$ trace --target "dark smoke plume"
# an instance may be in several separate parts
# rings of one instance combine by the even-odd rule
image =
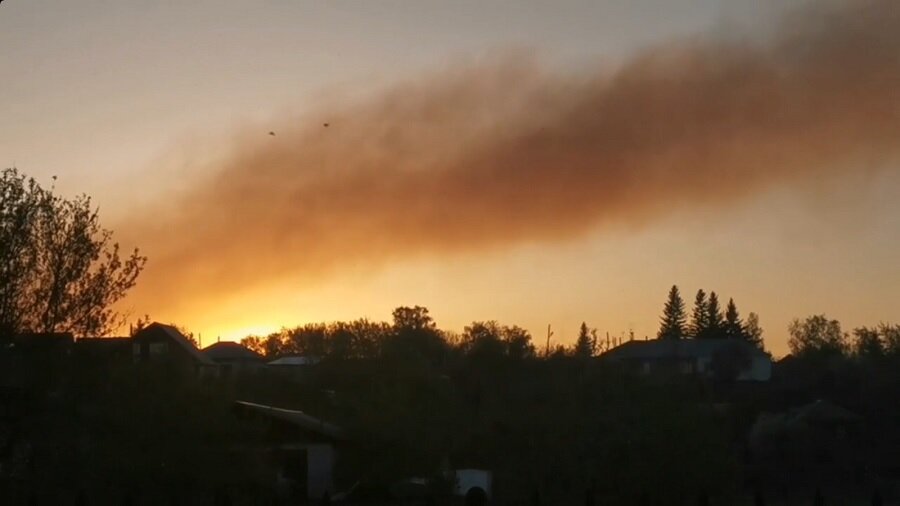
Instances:
[[[415,256],[475,251],[525,243],[575,238],[605,225],[629,226],[651,221],[677,208],[720,207],[777,185],[800,183],[863,170],[888,170],[900,157],[900,9],[892,0],[856,2],[793,14],[770,41],[752,42],[697,38],[648,49],[616,69],[596,69],[577,75],[551,75],[534,62],[504,61],[445,72],[399,86],[363,103],[309,115],[320,119],[300,127],[285,120],[274,137],[257,131],[225,158],[214,174],[180,197],[122,225],[151,258],[135,302],[174,306],[287,278],[312,279],[346,268],[369,268]]]

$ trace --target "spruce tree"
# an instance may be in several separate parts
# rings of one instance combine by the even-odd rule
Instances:
[[[585,322],[583,322],[580,328],[578,337],[575,345],[574,354],[577,357],[588,358],[594,355],[595,347],[595,341],[590,331]]]
[[[702,337],[715,339],[724,337],[725,323],[724,317],[716,293],[711,291],[707,303],[707,333]]]
[[[694,338],[701,338],[705,337],[709,327],[708,320],[706,293],[701,289],[699,289],[696,295],[695,300],[690,328],[690,335]]]
[[[673,285],[670,290],[667,301],[664,307],[664,312],[661,318],[661,323],[657,338],[661,339],[681,339],[685,337],[686,333],[686,320],[685,305],[683,300],[680,295],[677,285]]]
[[[729,299],[725,314],[725,321],[724,332],[726,338],[733,339],[744,339],[745,337],[744,327],[733,299]]]

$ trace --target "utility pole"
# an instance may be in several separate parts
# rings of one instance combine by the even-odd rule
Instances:
[[[550,353],[550,340],[553,333],[551,330],[551,326],[552,325],[548,324],[547,331],[546,345],[545,352],[545,357],[549,357]]]

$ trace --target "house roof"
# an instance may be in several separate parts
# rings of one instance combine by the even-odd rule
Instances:
[[[277,366],[302,366],[318,364],[322,359],[318,357],[308,356],[286,356],[268,362],[268,365]]]
[[[213,344],[203,349],[202,353],[208,357],[215,361],[235,360],[256,361],[262,361],[263,357],[259,354],[247,348],[236,342],[228,341],[221,341]]]
[[[643,341],[635,340],[627,342],[601,355],[602,358],[617,360],[640,359],[691,358],[710,356],[719,351],[731,347],[737,347],[757,356],[766,354],[751,344],[741,340],[731,339],[684,339],[680,340],[666,339],[656,339]]]
[[[162,333],[171,340],[180,346],[201,365],[216,366],[215,362],[196,348],[196,346],[174,326],[154,322],[139,331],[135,334],[133,339],[140,339],[144,336],[156,333]]]
[[[41,347],[64,346],[71,345],[74,341],[73,334],[68,332],[40,332],[38,333],[27,333],[17,334],[13,336],[13,341],[17,346],[24,347]]]
[[[122,352],[126,352],[130,349],[131,343],[131,338],[125,337],[88,337],[84,338],[80,338],[75,341],[75,350],[105,353]]]
[[[287,422],[300,428],[314,433],[334,439],[345,439],[344,431],[340,427],[323,421],[298,410],[292,410],[243,401],[235,401],[235,405],[253,412],[258,413],[271,418]]]

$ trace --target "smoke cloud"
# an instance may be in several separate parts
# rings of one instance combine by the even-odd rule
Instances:
[[[750,42],[698,37],[647,49],[615,69],[590,69],[575,75],[552,74],[533,61],[516,58],[441,72],[402,84],[357,104],[313,112],[316,124],[285,121],[274,132],[249,132],[210,176],[183,194],[119,226],[151,259],[133,302],[152,299],[156,307],[241,290],[285,278],[314,279],[347,268],[369,268],[413,257],[485,250],[525,243],[576,238],[599,228],[647,223],[678,208],[720,207],[777,185],[796,184],[863,170],[884,170],[900,158],[900,11],[892,0],[856,2],[792,14],[770,40]]]

